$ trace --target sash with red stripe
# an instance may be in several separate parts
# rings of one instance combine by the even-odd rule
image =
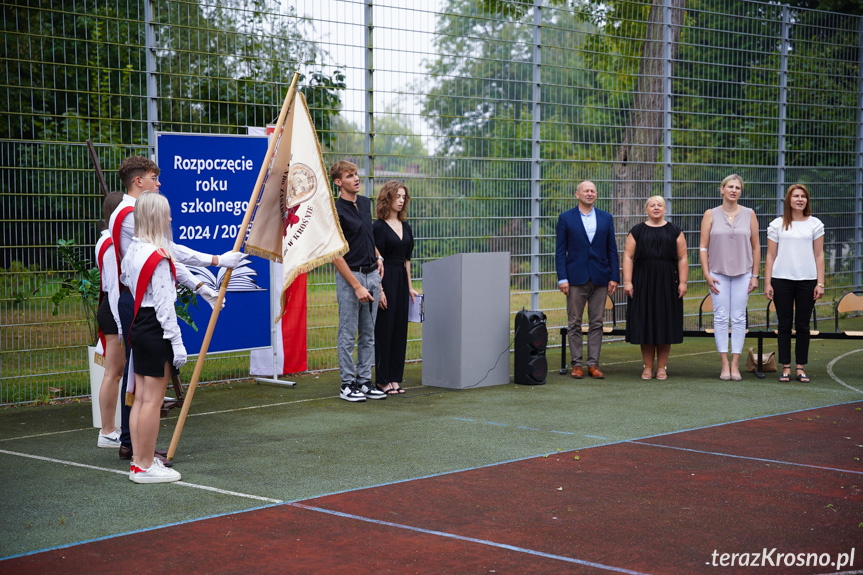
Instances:
[[[146,261],[137,279],[134,310],[134,314],[132,324],[133,324],[139,310],[142,301],[157,265],[163,259],[168,259],[174,281],[176,282],[176,271],[172,261],[163,250],[160,249],[153,252]]]
[[[121,241],[121,230],[123,221],[128,214],[134,211],[134,206],[126,206],[120,210],[117,216],[114,220],[114,225],[111,231],[112,240],[115,247],[115,255],[117,260],[118,286],[124,285],[120,279],[121,265],[121,256],[120,251]]]
[[[97,263],[100,277],[99,294],[97,310],[103,299],[102,275],[104,260],[104,256],[107,250],[111,246],[113,242],[110,235],[102,244],[97,255]],[[98,337],[102,344],[103,353],[104,351],[107,355],[106,338],[100,326],[98,326]]]

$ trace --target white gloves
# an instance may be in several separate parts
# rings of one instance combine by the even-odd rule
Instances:
[[[218,297],[218,293],[208,286],[204,284],[200,284],[202,285],[195,291],[196,295],[200,296],[214,309]],[[225,299],[223,299],[222,304],[222,310],[225,305]]]
[[[248,254],[234,251],[230,251],[218,256],[218,266],[226,268],[234,268],[241,264],[248,256]]]
[[[179,368],[185,364],[187,360],[187,356],[185,348],[182,342],[176,343],[172,342],[171,346],[173,351],[173,363],[174,367]]]

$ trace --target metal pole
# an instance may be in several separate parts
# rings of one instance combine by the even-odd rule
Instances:
[[[673,214],[672,195],[672,180],[673,176],[672,163],[672,123],[671,119],[672,109],[672,80],[673,66],[672,59],[671,0],[664,0],[663,5],[663,165],[663,193],[666,203],[666,211],[669,216]]]
[[[273,374],[272,378],[255,377],[256,382],[277,384],[292,387],[297,383],[293,381],[279,379],[280,375],[278,356],[278,332],[281,328],[280,323],[274,322],[273,317],[277,315],[274,311],[280,309],[281,301],[282,274],[277,272],[277,267],[275,262],[269,260],[270,286],[270,301],[269,316],[271,327],[271,345]],[[281,272],[281,266],[279,266],[279,272]]]
[[[776,197],[776,215],[782,215],[784,202],[784,191],[786,176],[786,151],[788,76],[788,63],[790,16],[790,11],[787,6],[783,6],[782,13],[782,22],[780,51],[779,106],[778,144]]]
[[[158,127],[158,90],[156,74],[156,42],[154,16],[154,0],[149,0],[144,4],[145,12],[145,50],[147,106],[148,144],[152,156],[155,155],[156,143],[156,131]]]
[[[534,0],[533,52],[532,56],[533,64],[532,111],[532,151],[530,192],[531,198],[531,254],[530,271],[531,309],[539,310],[540,268],[540,248],[541,167],[541,92],[542,82],[541,57],[542,27],[541,0]]]
[[[365,5],[365,109],[366,116],[365,129],[365,140],[364,144],[366,176],[365,189],[365,195],[374,199],[374,162],[375,158],[374,147],[374,81],[373,46],[373,0],[366,0]]]
[[[855,244],[854,273],[854,287],[863,287],[863,271],[861,271],[861,259],[863,259],[863,19],[861,17],[859,26],[858,71],[857,133],[856,152],[855,211],[854,215],[855,225],[854,240]]]

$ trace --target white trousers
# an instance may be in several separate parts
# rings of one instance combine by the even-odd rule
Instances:
[[[718,352],[725,353],[729,352],[728,333],[729,320],[731,325],[731,354],[741,354],[745,341],[746,324],[746,312],[748,300],[751,272],[736,276],[729,276],[710,271],[710,275],[719,282],[718,288],[719,294],[711,293],[714,310],[714,318],[713,322],[715,341]]]

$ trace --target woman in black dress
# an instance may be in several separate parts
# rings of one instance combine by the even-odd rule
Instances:
[[[626,342],[641,345],[643,360],[642,380],[653,378],[654,355],[657,363],[656,378],[660,380],[667,379],[667,363],[672,343],[681,343],[683,334],[683,298],[687,292],[688,264],[686,242],[680,228],[664,219],[666,209],[665,200],[660,196],[652,196],[647,201],[645,209],[649,220],[633,227],[626,239],[623,264],[624,291],[628,297],[626,333]]]
[[[381,285],[379,306],[375,328],[376,386],[390,396],[406,392],[399,385],[403,378],[407,341],[409,297],[412,302],[418,293],[413,289],[410,270],[410,263],[413,247],[412,231],[406,220],[407,209],[410,197],[407,188],[402,182],[391,180],[384,184],[377,198],[376,213],[378,219],[373,224],[375,244],[384,260],[384,273]]]

